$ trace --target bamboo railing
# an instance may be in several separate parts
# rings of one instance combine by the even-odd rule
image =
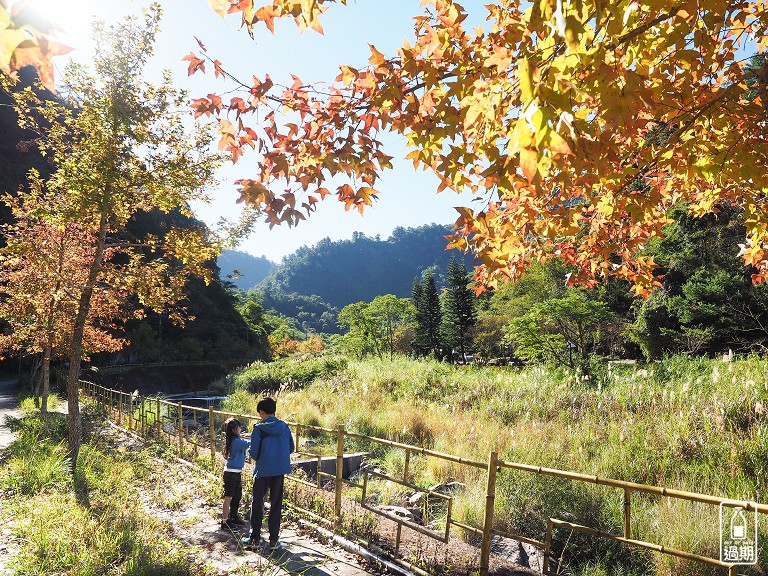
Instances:
[[[722,570],[730,576],[736,576],[739,565],[631,537],[632,494],[643,494],[716,506],[736,506],[756,514],[768,514],[768,505],[624,481],[592,475],[501,460],[495,451],[490,451],[487,461],[477,461],[416,446],[347,431],[342,424],[334,429],[299,423],[287,422],[294,432],[297,451],[303,432],[336,436],[335,473],[321,472],[321,455],[309,455],[317,460],[316,483],[295,476],[288,476],[292,481],[320,489],[324,480],[332,481],[334,492],[334,518],[321,518],[307,509],[303,512],[340,530],[343,511],[343,487],[347,486],[362,490],[360,501],[364,509],[396,523],[395,551],[393,560],[420,574],[425,572],[398,557],[402,528],[406,527],[441,542],[449,542],[452,525],[480,537],[479,572],[483,576],[489,572],[493,535],[523,542],[540,548],[544,554],[544,575],[555,575],[550,569],[553,533],[558,529],[565,529],[708,565]],[[570,481],[604,486],[623,491],[623,534],[615,534],[555,518],[547,519],[545,542],[519,534],[514,534],[494,528],[497,477],[504,469],[560,478]],[[237,414],[211,408],[203,409],[167,401],[159,397],[145,397],[99,386],[89,382],[81,382],[81,391],[107,410],[117,423],[142,436],[153,435],[176,447],[181,456],[184,446],[191,446],[195,455],[208,451],[211,471],[218,472],[221,467],[217,455],[218,431],[226,418],[237,417],[247,430],[250,424],[259,420],[257,416]],[[473,526],[452,518],[453,497],[419,487],[409,481],[409,466],[413,456],[430,457],[484,471],[486,475],[485,506],[482,526]],[[434,530],[367,504],[368,480],[373,477],[397,484],[430,497],[445,500],[447,508],[444,531]],[[364,470],[360,482],[343,479],[344,444],[349,440],[356,440],[404,450],[405,454],[403,476],[398,478],[375,471]]]

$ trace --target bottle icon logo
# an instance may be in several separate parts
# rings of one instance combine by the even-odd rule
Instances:
[[[720,529],[720,561],[729,565],[756,565],[759,554],[757,536],[757,503],[749,503],[745,505],[744,501],[725,501],[720,503],[719,525]]]
[[[747,520],[742,508],[736,508],[731,516],[730,523],[730,535],[733,540],[745,540],[747,533]]]

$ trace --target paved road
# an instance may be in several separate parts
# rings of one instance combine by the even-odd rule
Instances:
[[[7,420],[6,416],[15,417],[19,417],[20,413],[17,394],[17,380],[0,380],[0,450],[4,449],[15,439],[15,435],[11,432],[7,425]]]

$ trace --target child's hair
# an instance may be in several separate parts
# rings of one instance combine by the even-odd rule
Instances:
[[[259,401],[257,405],[257,412],[262,411],[268,414],[275,414],[276,410],[276,402],[274,399],[267,397]]]
[[[237,419],[233,418],[228,418],[224,423],[223,427],[226,435],[226,440],[223,452],[225,458],[229,458],[230,454],[231,447],[232,441],[235,437],[235,428],[241,426],[241,424]]]

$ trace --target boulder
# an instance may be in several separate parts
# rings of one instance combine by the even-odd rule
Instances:
[[[406,521],[413,523],[418,523],[412,512],[408,509],[403,507],[397,506],[380,506],[379,510],[398,517]]]
[[[491,542],[491,554],[496,556],[503,557],[506,561],[526,567],[543,574],[544,562],[544,551],[532,545],[512,539],[499,536],[493,536]],[[555,559],[550,558],[549,565],[549,569],[550,573],[557,573],[557,564]]]

